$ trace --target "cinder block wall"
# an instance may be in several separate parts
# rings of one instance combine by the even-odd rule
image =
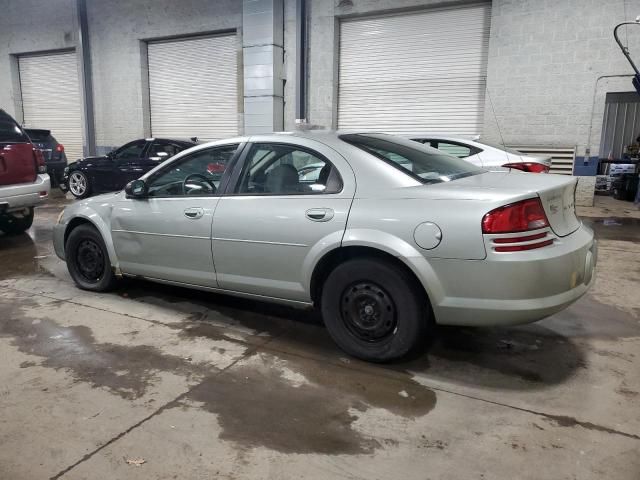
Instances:
[[[625,18],[625,0],[571,0],[553,1],[531,0],[493,0],[488,72],[488,88],[490,95],[486,99],[484,135],[493,140],[500,140],[499,129],[506,144],[569,147],[577,146],[576,174],[594,174],[597,162],[606,93],[613,91],[633,91],[630,78],[598,78],[602,76],[631,74],[632,70],[613,39],[613,27],[626,19],[631,20],[640,14],[640,2],[626,0],[627,10]],[[628,29],[629,45],[640,65],[640,25]],[[495,109],[494,117],[490,99]]]

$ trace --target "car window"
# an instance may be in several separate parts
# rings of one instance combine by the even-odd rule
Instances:
[[[148,197],[201,196],[209,196],[216,195],[223,175],[227,168],[239,145],[235,144],[200,150],[184,157],[171,164],[168,168],[153,176],[148,182]]]
[[[25,133],[28,135],[32,142],[39,143],[53,143],[54,141],[53,137],[50,135],[50,131],[46,130],[29,129],[25,129]]]
[[[155,140],[152,145],[147,156],[150,158],[160,160],[165,160],[173,156],[181,151],[185,149],[185,147],[181,147],[175,144],[168,142]]]
[[[467,146],[442,141],[438,141],[436,148],[441,151],[459,158],[464,158],[468,157],[473,154],[471,149]]]
[[[255,144],[248,155],[236,193],[256,195],[317,194],[328,193],[338,193],[342,188],[342,181],[336,168],[327,160],[318,153],[292,145],[278,144]]]
[[[113,156],[116,159],[122,160],[140,158],[144,150],[146,142],[143,140],[133,142],[122,147],[115,152]]]
[[[0,142],[7,143],[17,142],[22,143],[29,142],[29,140],[20,127],[9,117],[5,115],[0,114]]]
[[[373,156],[393,166],[422,183],[437,183],[451,181],[456,179],[481,173],[486,171],[463,160],[409,140],[382,135],[371,134],[367,135],[357,134],[340,135],[341,139],[367,152]]]

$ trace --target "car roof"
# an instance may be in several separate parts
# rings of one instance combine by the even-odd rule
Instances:
[[[404,138],[399,136],[377,131],[332,130],[326,130],[312,130],[286,131],[246,135],[205,143],[200,145],[210,145],[236,143],[252,142],[267,141],[272,142],[279,138],[284,140],[297,138],[314,140],[320,142],[329,146],[342,144],[343,140],[340,137],[344,135],[374,135],[393,139]]]

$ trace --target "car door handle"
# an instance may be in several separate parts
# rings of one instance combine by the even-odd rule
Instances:
[[[195,207],[193,208],[189,208],[185,210],[184,211],[184,215],[188,218],[193,219],[197,219],[201,218],[204,214],[204,208]]]
[[[314,208],[306,210],[305,214],[309,220],[319,222],[324,222],[328,221],[332,219],[334,215],[333,209],[327,208]]]

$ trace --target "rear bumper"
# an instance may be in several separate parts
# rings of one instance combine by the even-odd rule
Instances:
[[[50,178],[48,174],[39,174],[35,182],[26,184],[9,185],[5,186],[0,186],[0,211],[9,212],[19,210],[30,207],[33,207],[42,203],[47,199],[50,191]]]
[[[498,260],[490,258],[477,261],[465,260],[431,259],[429,262],[441,284],[443,296],[432,304],[437,323],[449,325],[484,326],[521,324],[540,320],[564,309],[586,293],[595,280],[594,270],[597,260],[597,244],[590,229],[582,225],[577,231],[566,237],[557,240],[553,246],[505,256]]]

